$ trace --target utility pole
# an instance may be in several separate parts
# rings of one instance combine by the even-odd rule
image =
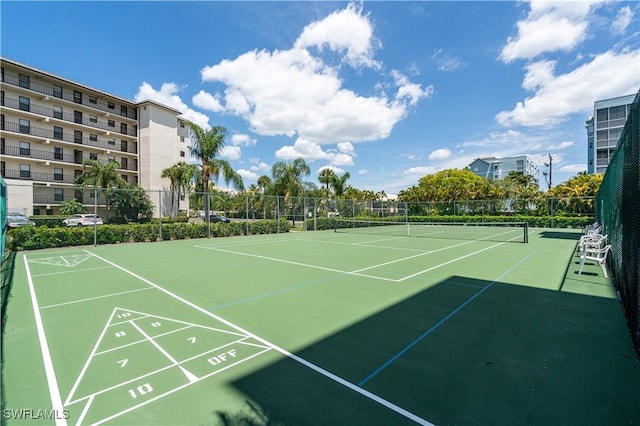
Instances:
[[[544,163],[544,166],[548,168],[548,171],[544,170],[543,174],[545,177],[546,182],[548,186],[549,191],[552,185],[552,156],[550,153],[548,156],[549,161],[548,163]]]

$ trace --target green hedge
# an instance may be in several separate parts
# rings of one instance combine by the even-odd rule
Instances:
[[[97,227],[96,239],[98,244],[112,244],[130,242],[151,242],[161,240],[207,238],[209,234],[207,224],[171,223],[163,224],[161,230],[159,224],[147,224],[109,225],[101,225]],[[7,239],[7,248],[14,251],[73,246],[90,245],[94,244],[94,227],[55,227],[51,228],[43,226],[41,227],[23,227],[10,230]],[[239,235],[246,235],[265,234],[290,231],[290,224],[286,221],[263,220],[252,222],[232,222],[228,224],[219,223],[211,224],[210,237],[223,237]]]
[[[496,222],[524,222],[528,223],[529,227],[548,228],[567,228],[582,229],[587,225],[593,223],[595,219],[591,217],[543,216],[516,215],[504,216],[463,216],[444,215],[440,216],[412,216],[406,217],[402,216],[377,218],[363,217],[355,218],[355,220],[383,221],[416,222],[425,222],[446,223],[450,222],[459,223],[474,223],[483,222],[487,223]],[[334,229],[334,219],[326,218],[318,218],[316,221],[317,230]],[[312,229],[313,224],[308,224],[308,229]]]

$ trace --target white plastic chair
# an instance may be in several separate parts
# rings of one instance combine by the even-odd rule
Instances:
[[[578,272],[579,275],[582,274],[583,268],[586,261],[593,261],[600,265],[602,269],[604,276],[608,278],[608,275],[606,269],[606,258],[612,247],[611,245],[607,245],[602,248],[594,249],[585,248],[582,252],[580,256],[580,268]]]
[[[590,235],[583,235],[580,239],[577,246],[577,250],[579,254],[588,249],[600,249],[605,246],[607,241],[608,235],[596,234]]]

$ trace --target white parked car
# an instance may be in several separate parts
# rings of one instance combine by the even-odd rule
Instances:
[[[99,217],[98,217],[93,214],[76,214],[71,217],[66,219],[62,221],[63,226],[93,226],[94,224],[99,225],[103,225],[103,220]]]

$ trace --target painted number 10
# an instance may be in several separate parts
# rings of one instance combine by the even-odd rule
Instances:
[[[128,390],[128,391],[132,398],[136,399],[138,395],[142,396],[154,390],[153,389],[150,384],[146,383],[142,385],[137,387],[136,389],[132,389]]]

